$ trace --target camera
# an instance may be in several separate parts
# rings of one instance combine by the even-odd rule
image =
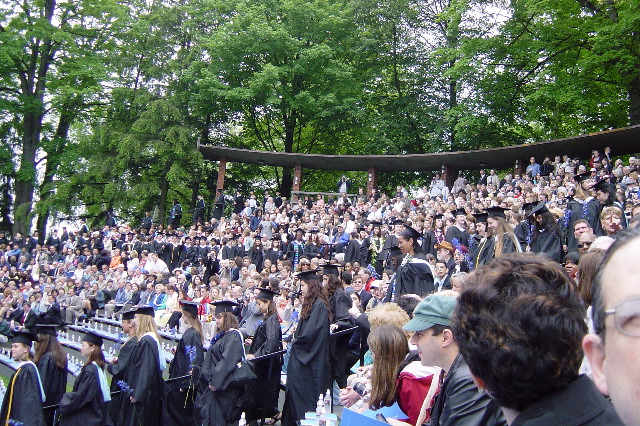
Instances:
[[[302,292],[296,291],[291,291],[287,297],[291,300],[294,301],[295,299],[300,297],[301,293]]]
[[[362,397],[366,395],[370,392],[370,388],[369,385],[361,382],[357,382],[353,384],[353,390]]]

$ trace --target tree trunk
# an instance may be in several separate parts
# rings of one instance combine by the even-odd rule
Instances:
[[[635,125],[640,124],[640,76],[638,76],[633,79],[628,88],[629,104],[629,117],[631,125]]]
[[[170,169],[170,164],[166,164],[164,172],[162,177],[161,186],[161,190],[158,202],[159,218],[162,218],[162,224],[166,224],[168,215],[167,208],[167,203],[169,184],[168,180],[167,175]]]
[[[32,206],[36,176],[35,172],[36,166],[36,150],[39,144],[41,132],[43,116],[41,108],[37,108],[37,111],[32,112],[28,111],[24,113],[23,122],[22,154],[20,168],[16,174],[15,189],[15,203],[13,233],[30,233]]]

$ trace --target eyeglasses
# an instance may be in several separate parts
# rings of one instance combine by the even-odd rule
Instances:
[[[612,309],[606,310],[604,311],[605,319],[607,315],[614,315],[614,321],[617,329],[624,335],[632,337],[640,337],[640,297],[634,297],[620,302]]]
[[[578,246],[581,247],[589,247],[594,243],[592,242],[584,242],[582,243],[578,243]]]

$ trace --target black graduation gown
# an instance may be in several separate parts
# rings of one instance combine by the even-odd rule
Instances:
[[[67,379],[67,372],[66,368],[60,368],[57,364],[55,358],[51,352],[44,355],[36,364],[39,372],[46,398],[43,406],[58,405],[62,397],[66,391]],[[56,409],[49,409],[44,411],[46,425],[53,425],[54,416]]]
[[[244,385],[229,384],[233,372],[243,357],[243,341],[238,330],[231,329],[211,345],[204,358],[199,378],[198,391],[194,405],[194,415],[197,425],[208,426],[222,426],[240,419],[241,411],[236,406],[244,388]],[[208,385],[213,386],[216,390],[212,391]]]
[[[152,337],[147,335],[142,337],[134,346],[125,374],[125,381],[133,391],[133,396],[136,401],[135,405],[131,403],[129,398],[122,398],[119,405],[118,420],[113,422],[119,426],[147,426],[160,425],[163,384],[162,373],[159,364],[158,348],[156,342]]]
[[[351,334],[336,336],[330,336],[330,344],[331,360],[332,376],[340,388],[346,387],[347,354],[350,347],[348,347]],[[353,321],[351,316],[348,311],[352,306],[352,300],[346,293],[343,288],[339,287],[332,295],[329,300],[333,321],[338,327],[337,331],[347,329],[353,326]]]
[[[93,425],[97,426],[106,425],[108,417],[107,410],[107,405],[104,400],[98,377],[98,368],[95,364],[91,363],[82,368],[81,372],[75,380],[72,392],[67,393],[60,406],[60,426],[84,426]]]
[[[315,411],[317,402],[318,396],[325,393],[331,386],[331,373],[329,359],[329,313],[322,300],[315,300],[308,318],[300,320],[295,333],[296,337],[290,347],[290,356],[287,368],[287,382],[285,392],[285,400],[282,417],[282,425],[293,425],[304,416],[305,412]]]
[[[43,404],[39,380],[35,365],[31,363],[25,363],[12,375],[9,381],[0,412],[0,424],[5,425],[9,419],[13,419],[21,422],[29,426],[45,426],[45,421],[42,408]],[[11,406],[8,405],[11,400]]]
[[[445,240],[450,243],[454,244],[454,240],[456,240],[458,244],[462,244],[463,245],[468,246],[469,233],[465,230],[461,230],[456,226],[454,225],[447,229],[445,236]]]
[[[383,267],[390,267],[390,263],[387,258],[389,251],[391,247],[398,246],[398,241],[399,243],[398,237],[394,234],[389,234],[386,238],[383,247],[382,251],[379,256],[378,259],[383,262]]]
[[[116,364],[107,364],[107,370],[112,376],[110,387],[111,393],[121,391],[116,382],[121,380],[125,380],[125,374],[130,362],[132,352],[138,340],[135,336],[127,340],[122,346],[119,351]],[[109,411],[111,419],[118,419],[118,410],[123,398],[129,398],[120,392],[119,394],[114,395],[109,405]]]
[[[370,263],[370,258],[371,252],[370,241],[371,241],[369,237],[367,237],[361,242],[359,252],[360,264],[364,267],[368,266]]]
[[[437,253],[434,246],[439,243],[438,242],[433,231],[430,231],[425,234],[422,237],[421,249],[423,253],[427,254],[431,253],[435,257]]]
[[[167,383],[165,387],[165,395],[163,409],[163,414],[164,426],[181,426],[194,425],[193,410],[193,402],[195,398],[195,390],[198,382],[196,377],[191,377]],[[202,365],[204,358],[204,352],[202,340],[202,336],[197,332],[195,328],[191,327],[185,331],[177,345],[175,355],[170,364],[169,369],[169,379],[185,376],[190,374],[194,367]],[[195,347],[196,351],[196,355],[192,364],[186,350],[187,346]]]
[[[434,280],[432,273],[425,256],[421,253],[416,253],[410,261],[403,264],[397,269],[395,276],[395,300],[405,294],[416,294],[422,297],[434,291],[435,291]],[[389,302],[394,292],[390,286],[385,297],[385,302]]]
[[[569,221],[565,227],[566,239],[566,243],[568,247],[568,252],[570,252],[577,249],[577,240],[574,235],[574,223],[580,219],[586,219],[596,235],[604,235],[599,218],[599,202],[593,198],[589,198],[586,202],[586,207],[584,201],[575,199],[570,200],[567,208],[570,213]],[[563,217],[563,225],[567,221]]]
[[[514,229],[514,233],[520,244],[523,252],[525,251],[528,243],[527,238],[530,231],[530,227],[529,223],[525,221],[521,221],[518,225],[516,225]]]
[[[475,260],[476,267],[489,263],[495,256],[496,236],[491,238],[487,238],[484,243],[481,243],[479,247],[479,251]],[[513,240],[507,234],[503,234],[503,245],[502,254],[507,254],[517,252],[518,250],[515,245]]]
[[[531,252],[538,253],[545,252],[550,258],[559,263],[562,263],[563,259],[563,255],[562,240],[561,236],[552,230],[547,230],[545,229],[533,236],[531,244]]]
[[[350,263],[356,261],[361,262],[360,255],[360,244],[356,239],[351,239],[348,244],[345,251],[344,259],[345,263]]]
[[[278,413],[278,406],[279,388],[281,376],[282,357],[274,357],[273,359],[255,362],[254,367],[257,378],[245,386],[244,394],[237,405],[244,411],[247,422],[262,418],[263,409],[265,418],[272,417]],[[248,352],[256,357],[264,356],[282,349],[282,333],[277,314],[272,314],[263,321],[257,328],[250,348]]]

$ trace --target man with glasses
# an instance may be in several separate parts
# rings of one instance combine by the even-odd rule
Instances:
[[[624,423],[628,425],[640,424],[640,405],[637,400],[640,393],[640,275],[637,271],[637,255],[640,251],[640,229],[633,229],[621,233],[604,258],[594,284],[593,307],[593,324],[595,332],[584,337],[583,348],[591,366],[594,383],[602,393],[611,397],[614,407]]]
[[[580,255],[581,256],[588,251],[592,244],[596,239],[596,235],[591,232],[585,232],[578,237],[578,241],[577,248]]]

